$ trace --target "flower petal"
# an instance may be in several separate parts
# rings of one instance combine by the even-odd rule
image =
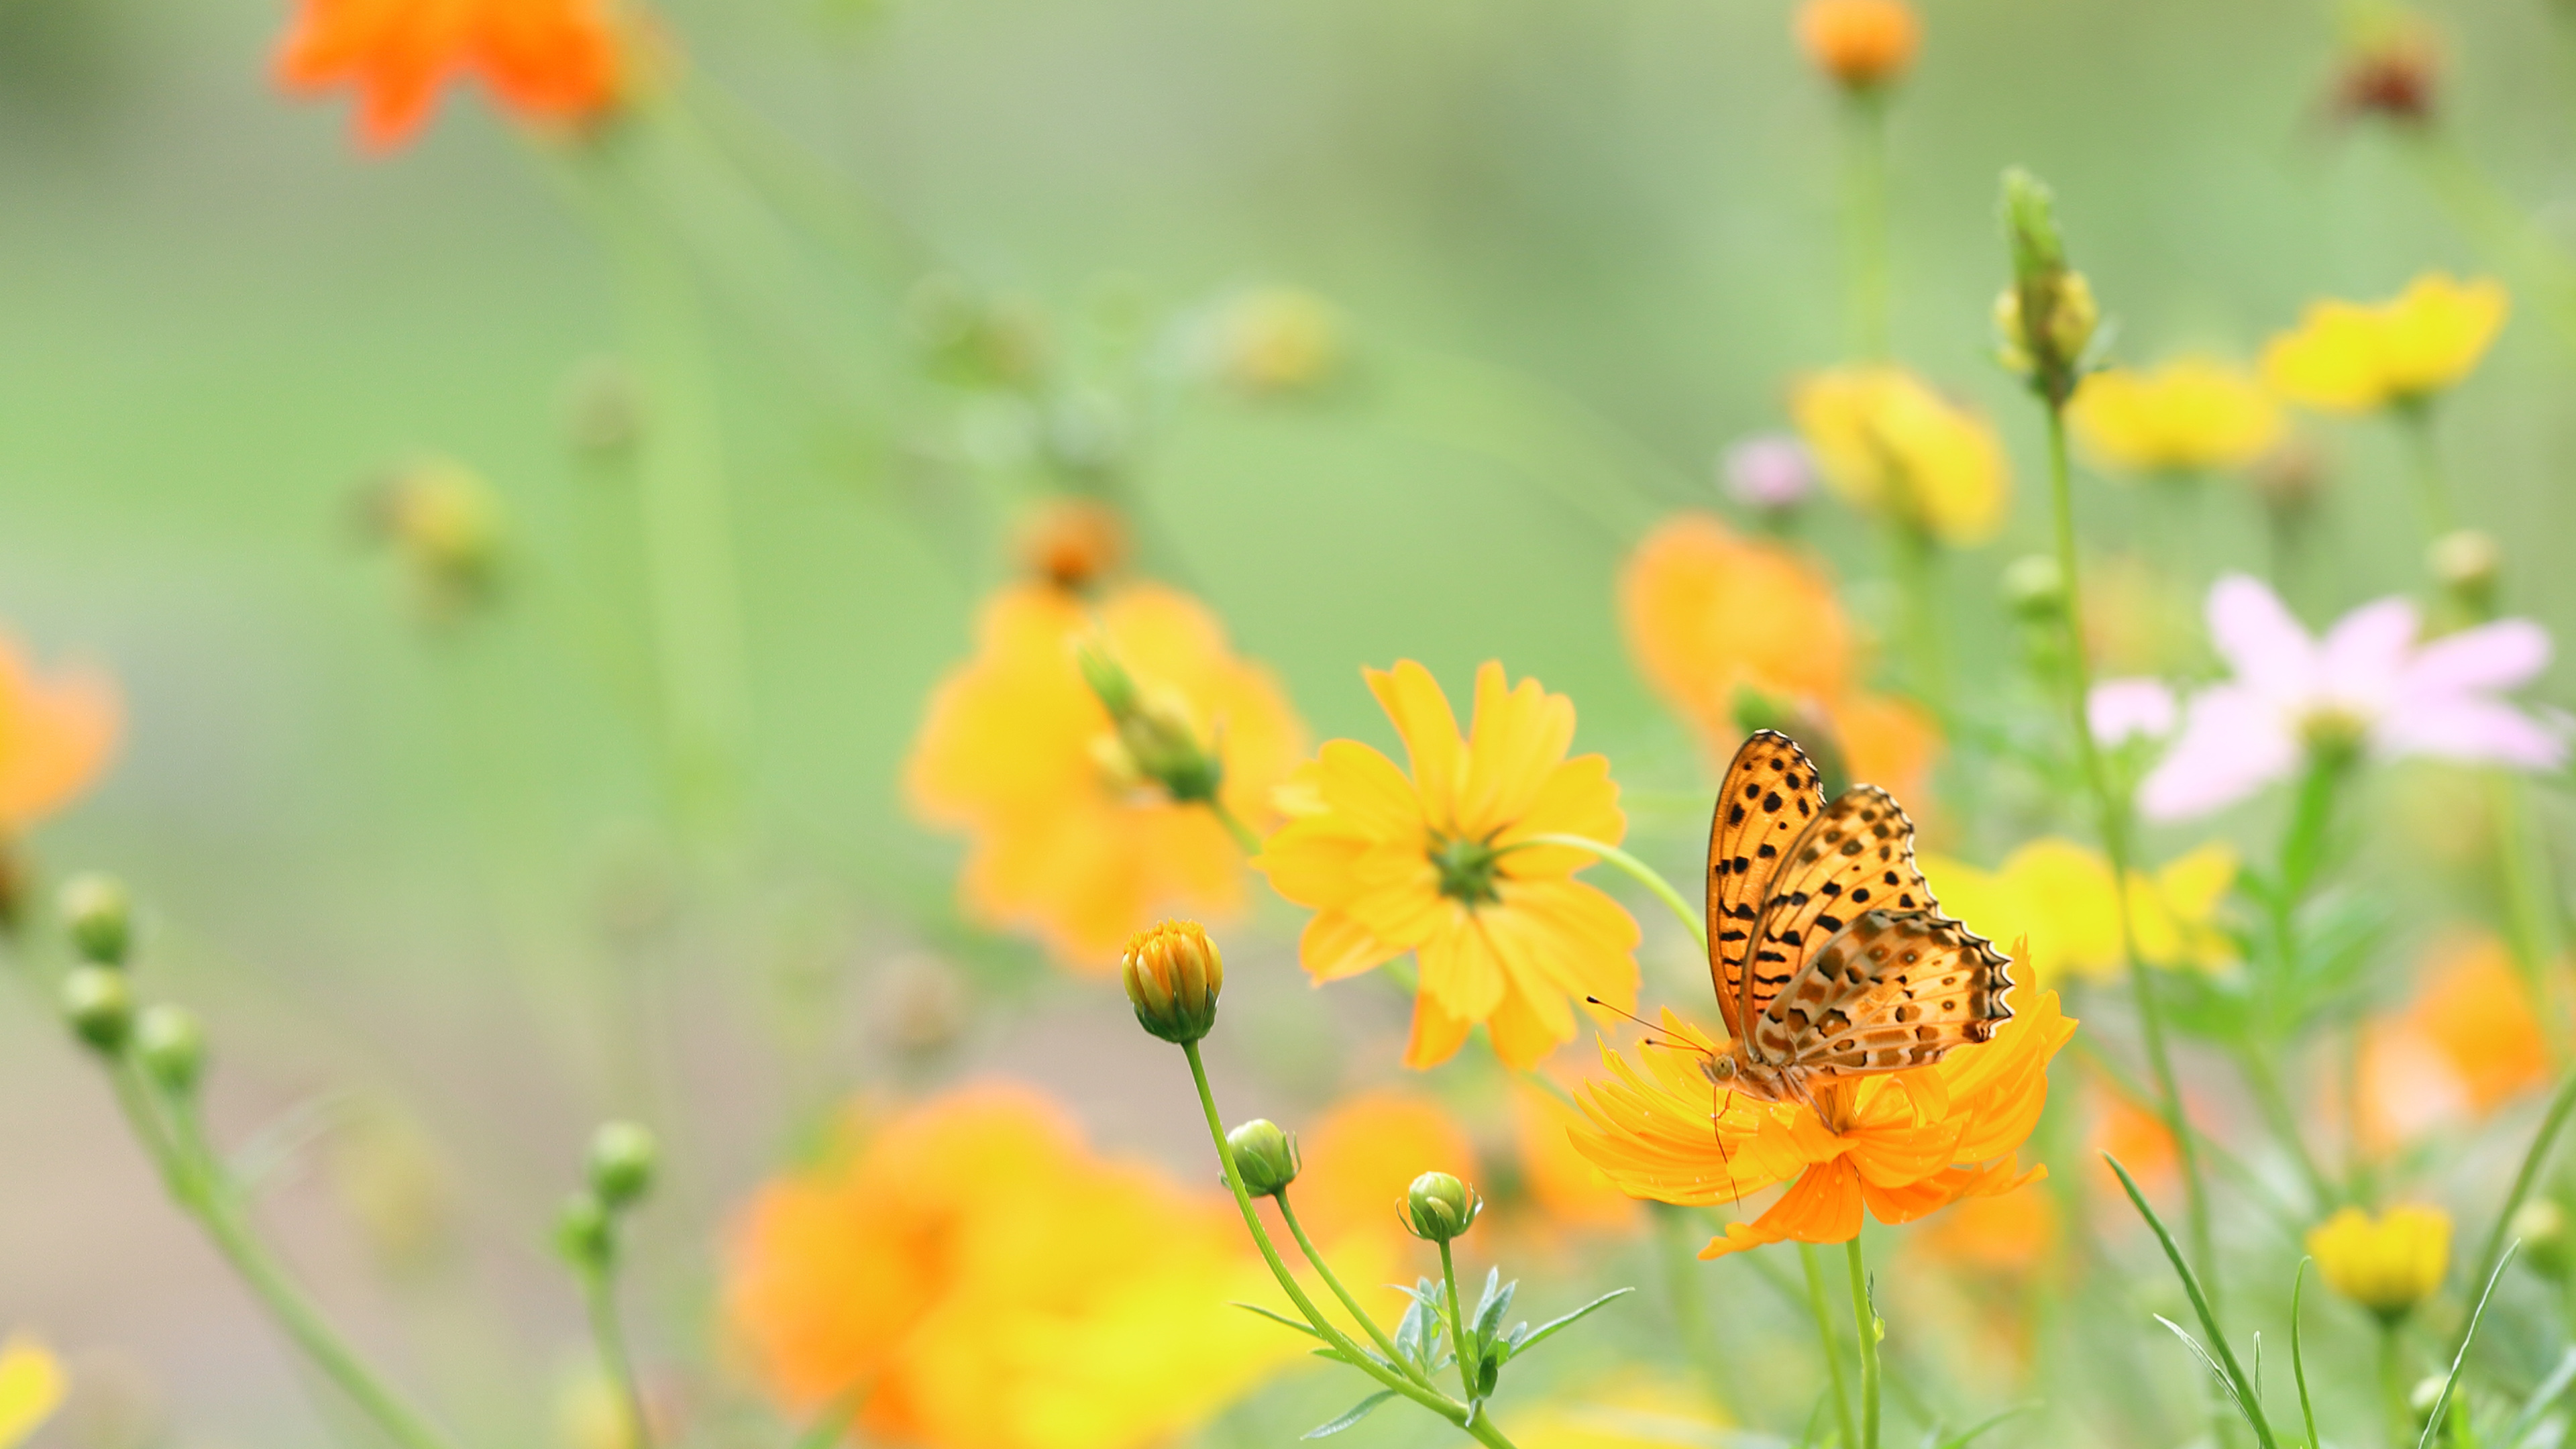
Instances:
[[[2402,694],[2407,703],[2424,697],[2507,690],[2529,683],[2545,669],[2552,655],[2552,642],[2546,629],[2530,620],[2507,618],[2438,638],[2417,652],[2406,671]]]
[[[2400,597],[2372,602],[2350,612],[2335,624],[2322,645],[2322,689],[2337,701],[2361,707],[2372,716],[2396,705],[2409,653],[2420,630],[2420,617],[2412,603]]]
[[[2501,701],[2468,696],[2418,705],[2382,720],[2372,734],[2373,747],[2385,757],[2423,756],[2473,763],[2494,763],[2534,770],[2555,770],[2565,763],[2569,753],[2566,732]]]
[[[2212,588],[2207,605],[2207,621],[2213,644],[2232,669],[2238,682],[2275,699],[2302,700],[2314,694],[2321,667],[2320,653],[2308,633],[2267,585],[2243,573],[2221,577]]]
[[[2207,814],[2246,797],[2266,783],[2290,775],[2298,766],[2299,748],[2276,705],[2241,684],[2227,684],[2205,690],[2191,699],[2181,734],[2139,786],[2138,807],[2150,819],[2172,821]]]

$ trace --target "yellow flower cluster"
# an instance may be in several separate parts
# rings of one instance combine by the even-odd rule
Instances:
[[[2065,976],[2099,979],[2118,976],[2125,963],[2112,870],[2100,852],[2061,837],[2046,837],[2018,847],[1997,870],[1985,870],[1948,857],[1927,854],[1920,863],[1945,909],[1967,920],[2011,921],[2028,935],[2027,952],[2017,957],[2038,984],[2054,983]],[[2132,870],[2127,883],[2128,900],[2142,957],[2157,965],[2211,970],[2235,959],[2231,944],[2213,921],[2237,875],[2238,859],[2230,846],[2215,841],[2184,854],[2149,876]]]
[[[2284,433],[2280,408],[2263,384],[2243,368],[2210,357],[2183,356],[2151,369],[2110,368],[2084,378],[2071,401],[2067,418],[2088,455],[2103,466],[2126,471],[2175,473],[2244,467],[2266,455]]]
[[[1856,366],[1817,372],[1794,385],[1790,412],[1829,486],[1856,506],[1890,516],[1955,545],[1988,539],[2000,528],[2009,502],[2009,470],[2003,446],[1991,424],[1980,415],[1948,399],[1911,371],[1891,366]]]
[[[2268,381],[2283,397],[2320,411],[2358,413],[2421,400],[2457,384],[2475,368],[2504,324],[2510,304],[2504,288],[2490,279],[2461,282],[2443,273],[2418,276],[2397,298],[2370,304],[2330,299],[2311,304],[2298,327],[2271,340],[2262,363]]]

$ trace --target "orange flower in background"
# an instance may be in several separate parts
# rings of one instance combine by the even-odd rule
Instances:
[[[1652,688],[1690,722],[1721,769],[1749,731],[1737,717],[1738,696],[1748,691],[1817,710],[1830,725],[1853,775],[1910,799],[1920,795],[1939,742],[1930,720],[1907,703],[1860,690],[1857,636],[1822,570],[1805,556],[1781,543],[1741,537],[1713,515],[1683,512],[1656,526],[1629,557],[1620,576],[1620,613],[1629,650]]]
[[[1636,1224],[1639,1206],[1573,1144],[1571,1133],[1583,1127],[1584,1119],[1578,1108],[1526,1081],[1515,1083],[1511,1095],[1513,1137],[1522,1189],[1554,1225],[1565,1228],[1618,1232]]]
[[[0,838],[20,834],[82,793],[96,781],[112,755],[121,729],[121,711],[113,685],[103,675],[74,669],[49,678],[39,677],[18,645],[0,635]]]
[[[409,138],[429,117],[442,86],[463,75],[478,76],[507,107],[525,117],[563,123],[596,116],[616,101],[625,64],[619,32],[606,0],[303,0],[277,60],[278,79],[289,89],[308,93],[348,84],[359,92],[358,133],[370,148],[387,149]]]
[[[1626,827],[1604,756],[1567,757],[1576,724],[1573,703],[1527,679],[1512,687],[1497,661],[1478,670],[1472,732],[1462,735],[1446,697],[1426,668],[1404,660],[1389,672],[1366,671],[1367,682],[1407,745],[1410,776],[1379,751],[1352,740],[1330,741],[1276,795],[1287,822],[1269,838],[1255,863],[1284,898],[1317,911],[1301,937],[1301,963],[1320,982],[1358,975],[1411,951],[1421,966],[1406,1065],[1424,1069],[1450,1057],[1477,1023],[1486,1024],[1499,1057],[1516,1069],[1533,1065],[1577,1032],[1573,1000],[1592,994],[1623,1008],[1634,1005],[1637,923],[1611,897],[1573,877],[1596,858],[1577,848],[1529,844],[1534,835],[1569,834],[1615,846]]]
[[[1964,1198],[2009,1192],[2044,1175],[2045,1167],[2021,1168],[2015,1154],[2036,1125],[2047,1095],[2047,1064],[2077,1029],[2052,992],[2042,992],[2000,1028],[1990,1042],[1959,1048],[1932,1065],[1835,1083],[1819,1094],[1831,1122],[1804,1105],[1769,1104],[1717,1088],[1703,1069],[1704,1053],[1723,1053],[1725,1046],[1666,1011],[1659,1033],[1678,1045],[1641,1047],[1635,1059],[1603,1048],[1613,1080],[1590,1085],[1583,1101],[1588,1121],[1573,1141],[1621,1190],[1632,1196],[1701,1207],[1731,1202],[1784,1181],[1790,1189],[1754,1221],[1733,1223],[1700,1253],[1705,1259],[1784,1240],[1838,1244],[1859,1233],[1864,1209],[1887,1224],[1915,1221]]]
[[[1917,1240],[1925,1251],[1976,1277],[2018,1278],[2043,1266],[2054,1247],[2057,1231],[2056,1205],[2044,1190],[1964,1198],[1929,1222]]]
[[[2101,1160],[2105,1155],[2116,1158],[2145,1193],[2153,1197],[2179,1180],[2179,1152],[2173,1135],[2157,1111],[2106,1080],[2092,1095],[2095,1108],[2088,1137],[2087,1155],[2096,1165],[2105,1192],[2121,1192],[2116,1174]],[[2185,1094],[2186,1108],[2190,1105],[2189,1093]]]
[[[2385,1150],[2444,1123],[2484,1118],[2511,1101],[2548,1083],[2551,1068],[2547,1045],[2531,995],[2506,945],[2490,935],[2460,936],[2436,948],[2426,964],[2418,996],[2402,1012],[2372,1023],[2365,1034],[2360,1074],[2362,1135],[2372,1150]]]
[[[1799,42],[1817,68],[1849,89],[1867,89],[1899,79],[1912,62],[1921,42],[1921,23],[1907,0],[1806,0],[1797,13],[1795,25]]]
[[[1383,1089],[1358,1093],[1339,1102],[1309,1131],[1298,1134],[1304,1163],[1291,1192],[1301,1220],[1321,1239],[1376,1231],[1401,1235],[1393,1208],[1414,1178],[1425,1171],[1445,1171],[1473,1183],[1479,1176],[1474,1144],[1452,1114],[1435,1100],[1414,1092]]]
[[[1101,1160],[1051,1102],[1025,1089],[988,1085],[905,1111],[870,1134],[853,1133],[831,1165],[778,1179],[760,1190],[737,1223],[725,1281],[726,1315],[774,1400],[801,1419],[857,1390],[857,1423],[874,1441],[934,1443],[945,1449],[1138,1449],[1187,1431],[1303,1354],[1298,1341],[1227,1302],[1275,1295],[1230,1202],[1212,1189],[1186,1188],[1156,1169]]]
[[[1175,802],[1139,774],[1075,660],[1076,645],[1099,637],[1133,677],[1147,704],[1220,752],[1225,769],[1220,798],[1242,820],[1266,818],[1265,800],[1304,749],[1304,729],[1270,670],[1232,654],[1220,623],[1188,595],[1146,583],[1108,592],[1093,606],[1050,585],[1030,583],[1006,587],[987,603],[978,621],[976,654],[935,689],[907,765],[907,791],[920,818],[971,837],[960,886],[965,909],[981,922],[1027,930],[1070,966],[1099,974],[1113,970],[1126,937],[1162,915],[1228,916],[1241,904],[1243,852],[1209,808]]]

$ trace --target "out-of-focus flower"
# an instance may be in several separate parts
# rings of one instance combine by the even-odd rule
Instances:
[[[1634,1370],[1588,1382],[1579,1397],[1557,1397],[1515,1412],[1511,1428],[1513,1441],[1523,1449],[1675,1449],[1712,1442],[1723,1420],[1713,1415],[1705,1391],[1652,1371]]]
[[[1939,899],[1962,919],[2011,920],[2027,933],[2027,952],[2017,957],[2041,984],[2059,981],[2061,973],[2089,979],[2115,978],[2126,968],[2111,866],[2099,852],[2063,837],[2045,837],[2017,847],[1998,870],[1987,871],[1944,857],[1928,854],[1920,862]],[[2239,866],[2234,851],[2223,842],[2209,842],[2167,864],[2151,876],[2132,870],[2128,881],[2129,905],[2142,957],[2156,965],[2207,970],[2234,960],[2233,947],[2213,923]]]
[[[2305,1245],[2332,1290],[2389,1320],[2400,1317],[2439,1288],[2447,1269],[2452,1222],[2448,1214],[2434,1207],[2401,1204],[2375,1218],[2358,1207],[2344,1207],[2308,1233]]]
[[[1311,292],[1285,287],[1265,287],[1244,292],[1223,306],[1215,323],[1215,364],[1221,376],[1235,387],[1253,395],[1275,395],[1308,391],[1329,380],[1343,360],[1344,343],[1342,323],[1331,305]]]
[[[2001,525],[2009,498],[2009,472],[2001,441],[1985,418],[1949,400],[1911,372],[1891,366],[1857,366],[1824,371],[1801,379],[1792,390],[1791,412],[1829,486],[1857,506],[1883,514],[1953,544],[1975,543],[1991,536]]]
[[[554,1439],[559,1449],[641,1449],[625,1387],[595,1364],[566,1375],[558,1384],[553,1407]],[[647,1384],[643,1408],[648,1422],[642,1443],[669,1442],[679,1425],[669,1399],[655,1396]]]
[[[398,554],[425,608],[443,617],[486,598],[498,580],[507,525],[499,495],[478,472],[454,460],[432,457],[407,465],[370,489],[362,500],[366,522],[380,539]]]
[[[2380,11],[2372,12],[2348,42],[2337,75],[2333,99],[2337,110],[2347,116],[2378,115],[2403,123],[2428,120],[2434,107],[2442,60],[2440,44],[2434,30],[2419,17],[2402,12]]]
[[[2131,1096],[2126,1089],[2104,1080],[2091,1095],[2094,1110],[2088,1135],[2087,1157],[2099,1167],[2101,1188],[2107,1193],[2119,1193],[2117,1178],[2102,1160],[2105,1156],[2116,1158],[2143,1192],[2152,1197],[2179,1180],[2180,1155],[2173,1135],[2158,1112]]]
[[[2530,992],[2507,947],[2491,935],[2455,937],[2439,946],[2426,964],[2422,984],[2412,1003],[2399,1013],[2372,1023],[2365,1033],[2360,1075],[2364,1143],[2375,1150],[2391,1148],[2445,1123],[2480,1119],[2549,1081],[2551,1068],[2547,1044]]]
[[[2087,697],[2088,729],[2102,745],[2115,748],[2134,739],[2159,740],[2171,734],[2179,719],[2179,706],[2169,686],[2154,678],[2103,679],[2094,685]]]
[[[1729,494],[1740,504],[1763,513],[1777,513],[1791,509],[1804,502],[1814,489],[1814,466],[1805,446],[1792,436],[1762,435],[1741,440],[1728,448],[1721,459],[1720,473]]]
[[[850,1139],[830,1165],[770,1182],[752,1200],[733,1235],[725,1294],[728,1317],[776,1401],[801,1418],[856,1392],[858,1426],[877,1442],[928,1443],[952,1449],[1139,1449],[1185,1432],[1303,1354],[1296,1341],[1227,1303],[1274,1296],[1229,1202],[1150,1168],[1102,1160],[1052,1104],[1021,1088],[973,1088],[915,1108]]]
[[[1080,644],[1105,643],[1159,716],[1190,722],[1193,735],[1222,758],[1221,800],[1241,820],[1267,817],[1266,799],[1303,750],[1303,727],[1268,669],[1233,655],[1221,626],[1196,600],[1161,586],[1141,584],[1111,591],[1091,606],[1049,585],[1007,586],[988,602],[979,618],[977,653],[937,686],[907,764],[907,788],[919,817],[971,837],[960,889],[967,910],[981,920],[1028,930],[1070,966],[1106,974],[1128,935],[1167,911],[1223,917],[1240,904],[1242,851],[1208,808],[1176,802],[1140,774],[1075,660]]]
[[[1585,1125],[1581,1111],[1553,1094],[1525,1081],[1516,1085],[1511,1096],[1513,1141],[1517,1151],[1520,1187],[1554,1224],[1568,1228],[1614,1231],[1634,1225],[1638,1215],[1637,1205],[1574,1145],[1570,1134]]]
[[[41,1341],[23,1334],[14,1334],[0,1344],[0,1449],[14,1449],[31,1436],[58,1408],[67,1389],[67,1377],[58,1359]]]
[[[1573,1140],[1622,1190],[1633,1196],[1700,1207],[1733,1202],[1780,1182],[1792,1186],[1753,1222],[1735,1222],[1700,1253],[1704,1259],[1784,1240],[1820,1243],[1846,1242],[1860,1231],[1863,1209],[1888,1224],[1915,1221],[1963,1198],[2008,1192],[2044,1175],[2043,1165],[2022,1170],[2015,1154],[2036,1125],[2047,1094],[2046,1066],[2078,1025],[2061,1014],[2055,992],[2041,992],[1985,1043],[1963,1047],[1930,1066],[1830,1083],[1818,1093],[1827,1117],[1803,1104],[1768,1104],[1713,1086],[1700,1052],[1723,1052],[1721,1044],[1666,1011],[1658,1035],[1673,1044],[1640,1049],[1635,1058],[1603,1048],[1613,1079],[1590,1085],[1583,1096],[1588,1123]]]
[[[2209,634],[2234,677],[2191,696],[2180,735],[2140,786],[2139,806],[2150,819],[2179,820],[2210,813],[2296,772],[2312,750],[2356,748],[2382,759],[2416,756],[2552,770],[2567,758],[2565,731],[2497,697],[2537,677],[2550,658],[2551,640],[2538,623],[2517,619],[2496,621],[2418,645],[2419,619],[2412,603],[2395,597],[2363,606],[2340,620],[2321,642],[2309,635],[2268,586],[2246,575],[2228,575],[2213,586],[2208,605]]]
[[[1036,509],[1023,527],[1018,544],[1021,567],[1030,576],[1071,592],[1087,591],[1116,573],[1126,561],[1128,545],[1127,530],[1116,508],[1093,498],[1058,498]]]
[[[2090,455],[2106,467],[2145,472],[2181,472],[2245,467],[2271,451],[2284,429],[2279,407],[2262,384],[2245,369],[2216,359],[2186,356],[2147,370],[2113,368],[2091,374],[2079,382],[2067,418]]]
[[[2198,662],[2200,655],[2198,621],[2201,601],[2176,578],[2133,553],[2109,553],[2085,565],[2081,586],[2085,648],[2099,676],[2161,674]]]
[[[1908,0],[1805,0],[1798,10],[1795,23],[1798,40],[1813,65],[1847,89],[1868,90],[1899,80],[1917,55],[1921,41],[1921,24]]]
[[[2395,298],[2374,305],[2329,299],[2310,304],[2297,328],[2274,338],[2265,349],[2263,365],[2268,382],[2286,398],[2322,411],[2355,413],[2420,401],[2456,385],[2474,369],[2506,321],[2509,303],[2504,287],[2490,279],[2462,282],[2442,273],[2430,273],[2416,278]]]
[[[1919,795],[1939,741],[1931,721],[1907,703],[1862,691],[1855,633],[1823,572],[1804,555],[1777,542],[1744,538],[1707,513],[1681,513],[1656,526],[1628,559],[1619,578],[1623,633],[1646,681],[1696,729],[1713,765],[1722,769],[1751,727],[1737,712],[1747,690],[1813,708],[1829,726],[1853,775],[1911,799]]]
[[[458,1207],[449,1169],[421,1129],[380,1104],[359,1112],[336,1137],[329,1163],[330,1182],[340,1203],[359,1226],[368,1249],[389,1273],[416,1280],[448,1261],[457,1243]]]
[[[1407,1090],[1375,1089],[1345,1097],[1299,1138],[1305,1163],[1293,1192],[1301,1218],[1321,1239],[1396,1230],[1389,1206],[1399,1200],[1414,1177],[1429,1169],[1471,1176],[1478,1166],[1474,1144],[1453,1116],[1434,1099]]]
[[[1512,687],[1498,661],[1478,669],[1472,733],[1462,736],[1449,703],[1427,668],[1408,660],[1366,679],[1409,750],[1410,776],[1379,751],[1353,740],[1330,741],[1276,795],[1287,822],[1270,836],[1256,862],[1284,898],[1317,911],[1301,937],[1301,962],[1320,981],[1356,976],[1411,950],[1421,965],[1407,1064],[1421,1069],[1447,1059],[1481,1021],[1506,1064],[1529,1067],[1576,1033],[1574,1000],[1591,994],[1624,1009],[1635,1002],[1639,927],[1617,901],[1573,876],[1596,859],[1578,848],[1529,844],[1531,837],[1558,832],[1616,845],[1626,827],[1604,756],[1567,758],[1576,722],[1572,702],[1527,679]]]
[[[0,634],[0,840],[20,835],[80,795],[97,780],[113,753],[121,728],[121,709],[115,689],[106,676],[80,668],[41,678],[17,642]]]
[[[618,98],[626,59],[619,31],[602,0],[302,0],[277,61],[279,79],[291,90],[311,92],[348,84],[359,92],[358,132],[365,144],[380,151],[408,139],[430,115],[441,87],[460,76],[477,76],[508,108],[529,119],[574,124],[605,112]]]
[[[2044,1191],[2021,1191],[1963,1199],[1931,1221],[1919,1236],[1920,1245],[1932,1255],[1976,1277],[2024,1278],[2044,1264],[2054,1247],[2058,1223],[2053,1201]]]

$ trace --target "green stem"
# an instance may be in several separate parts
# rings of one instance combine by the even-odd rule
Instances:
[[[1889,524],[1899,584],[1905,608],[1904,632],[1909,655],[1909,680],[1916,694],[1942,720],[1950,716],[1949,668],[1938,590],[1939,544],[1929,529],[1917,519],[1900,517]]]
[[[603,1368],[619,1394],[622,1410],[630,1423],[627,1449],[648,1449],[652,1442],[649,1415],[615,1301],[615,1267],[613,1259],[609,1264],[584,1265],[577,1270],[594,1343]]]
[[[2553,999],[2554,986],[2548,966],[2560,953],[2550,901],[2554,888],[2551,872],[2536,846],[2525,793],[2516,781],[2499,773],[2491,782],[2500,883],[2515,961],[2545,1030],[2552,1052],[2563,1060],[2567,1050],[2562,1018]]]
[[[2407,447],[2409,477],[2416,491],[2429,545],[2458,527],[2440,454],[2431,398],[2402,399],[2391,408]]]
[[[1349,1291],[1313,1244],[1293,1209],[1287,1192],[1283,1189],[1274,1198],[1286,1226],[1307,1260],[1355,1321],[1359,1323],[1386,1357],[1411,1377],[1429,1387],[1428,1380],[1397,1348],[1391,1339]]]
[[[1457,1286],[1452,1251],[1448,1240],[1444,1239],[1437,1244],[1442,1270],[1442,1279],[1448,1306],[1454,1353],[1462,1384],[1463,1397],[1471,1405],[1477,1401],[1476,1382],[1478,1376],[1477,1347],[1471,1325],[1464,1318]]]
[[[1690,1358],[1706,1378],[1711,1401],[1721,1404],[1734,1402],[1732,1378],[1726,1371],[1727,1360],[1718,1350],[1691,1270],[1697,1261],[1690,1239],[1693,1231],[1689,1211],[1672,1204],[1646,1203],[1655,1223],[1658,1253],[1664,1273],[1676,1329]]]
[[[1197,1042],[1182,1045],[1227,1184],[1254,1243],[1279,1285],[1316,1333],[1348,1362],[1387,1389],[1407,1397],[1456,1424],[1492,1449],[1516,1449],[1484,1413],[1470,1416],[1467,1407],[1413,1381],[1391,1368],[1379,1365],[1372,1356],[1323,1315],[1285,1265],[1277,1249],[1262,1226],[1225,1135]]]
[[[1218,795],[1211,795],[1202,803],[1224,827],[1248,857],[1260,854],[1262,847],[1262,838],[1249,828]]]
[[[2401,1319],[2383,1316],[2379,1321],[2377,1373],[2383,1409],[2387,1415],[2392,1447],[2403,1449],[2417,1438],[2413,1412],[2409,1403],[2410,1386],[2405,1377],[2401,1336]]]
[[[2065,587],[2066,676],[2070,685],[2068,707],[2077,753],[2098,813],[2100,828],[2114,880],[2122,885],[2115,893],[2120,932],[2140,1029],[2157,1090],[2159,1111],[2175,1144],[2185,1186],[2188,1223],[2195,1257],[2213,1302],[2218,1297],[2217,1267],[2206,1188],[2169,1048],[2157,988],[2139,950],[2127,884],[2130,874],[2127,806],[2113,791],[2087,716],[2092,671],[2084,642],[2080,569],[2072,495],[2072,478],[2062,403],[2044,403],[2057,554]]]
[[[2576,1111],[2576,1073],[2571,1073],[2556,1092],[2540,1127],[2524,1157],[2511,1188],[2481,1246],[2478,1257],[2470,1264],[2475,1271],[2468,1281],[2479,1284],[2488,1281],[2505,1252],[2512,1221],[2545,1166],[2552,1147],[2572,1111]],[[2465,1349],[2467,1331],[2465,1327],[2458,1347]]]
[[[1851,332],[1856,355],[1868,361],[1884,360],[1890,353],[1890,284],[1887,131],[1885,94],[1875,87],[1845,91],[1846,139],[1844,162],[1847,282]]]
[[[1845,1449],[1861,1449],[1856,1420],[1834,1330],[1823,1273],[1813,1244],[1802,1242],[1798,1246],[1805,1279],[1808,1306],[1817,1328],[1820,1348],[1827,1369],[1831,1394],[1841,1432],[1841,1443]]]
[[[2292,1155],[2312,1195],[2315,1209],[2320,1213],[2337,1200],[2338,1191],[2306,1144],[2293,1108],[2261,1046],[2248,1043],[2237,1052],[2240,1069],[2269,1128]]]
[[[1869,1300],[1868,1283],[1860,1240],[1857,1234],[1845,1244],[1853,1315],[1859,1344],[1862,1385],[1862,1430],[1861,1449],[1877,1449],[1879,1440],[1881,1371],[1879,1351],[1880,1323]]]
[[[1577,835],[1548,833],[1528,837],[1503,848],[1497,854],[1535,846],[1550,845],[1582,850],[1591,853],[1625,873],[1649,890],[1684,924],[1703,951],[1708,947],[1707,922],[1660,873],[1636,857],[1617,847]]]

